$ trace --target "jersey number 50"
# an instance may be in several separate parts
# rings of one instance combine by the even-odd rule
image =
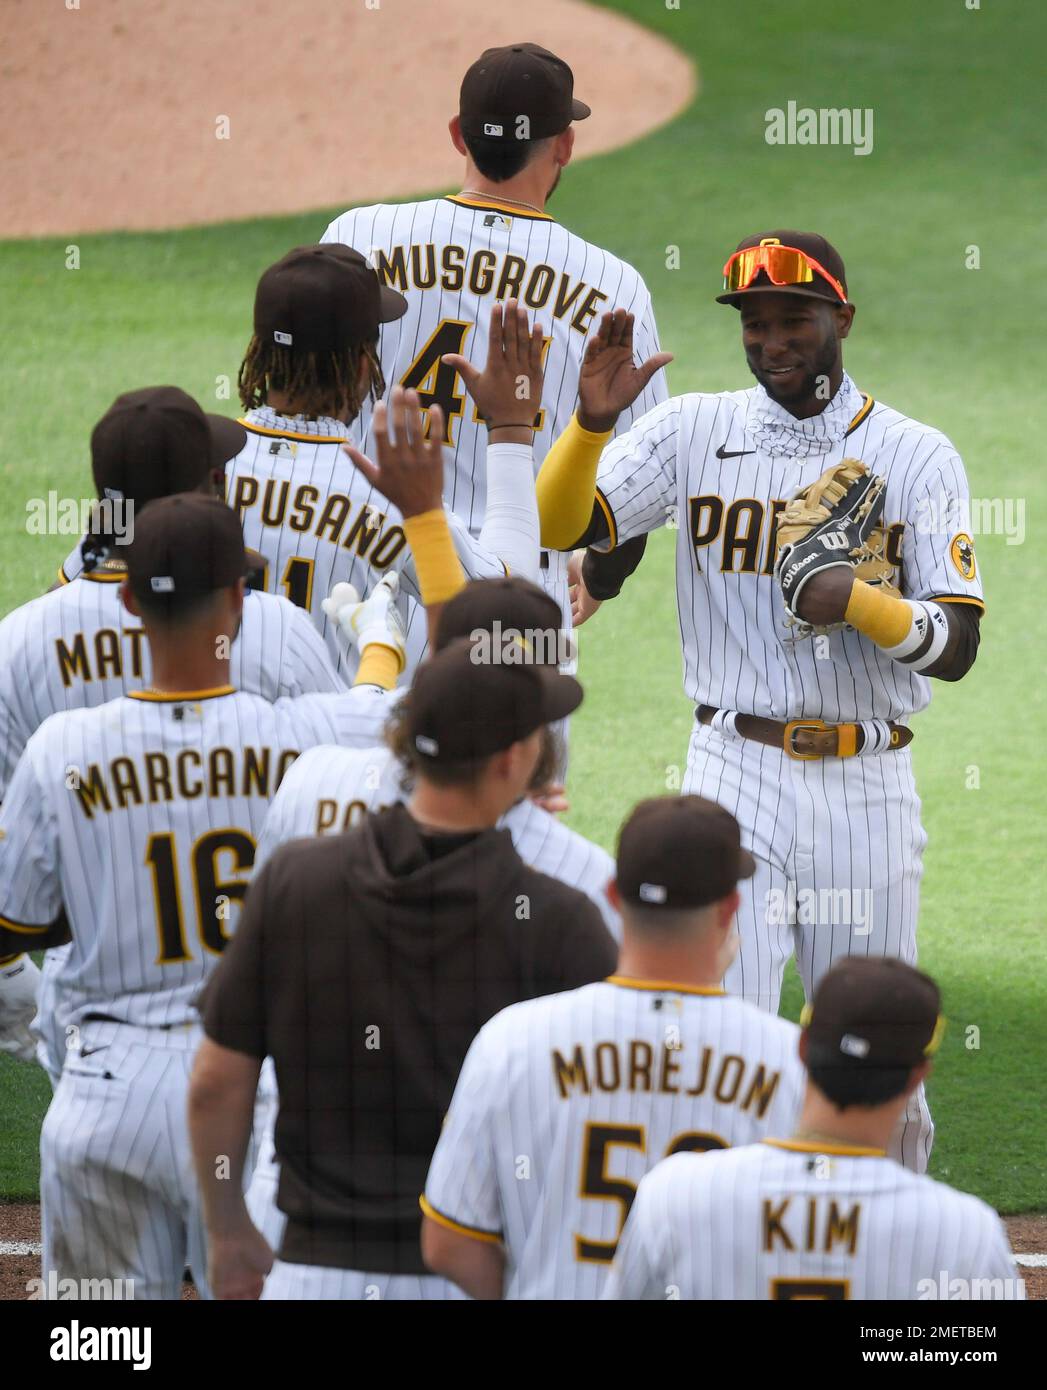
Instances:
[[[614,1201],[621,1206],[618,1231],[613,1241],[594,1241],[575,1234],[575,1257],[577,1261],[607,1263],[613,1260],[617,1244],[635,1196],[637,1184],[629,1180],[610,1176],[607,1171],[608,1152],[613,1145],[621,1145],[637,1149],[643,1155],[646,1150],[645,1126],[588,1123],[585,1130],[579,1196]],[[715,1134],[698,1132],[682,1132],[671,1141],[664,1156],[683,1151],[708,1151],[730,1147],[724,1140]]]

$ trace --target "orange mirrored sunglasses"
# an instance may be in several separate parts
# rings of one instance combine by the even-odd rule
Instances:
[[[725,291],[734,292],[748,288],[760,270],[764,271],[773,284],[784,286],[812,283],[816,274],[826,281],[837,293],[844,304],[848,301],[843,285],[815,259],[807,253],[798,249],[777,244],[767,244],[736,251],[729,259],[723,269]]]

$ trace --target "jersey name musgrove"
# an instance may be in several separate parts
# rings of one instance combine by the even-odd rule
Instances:
[[[565,272],[543,262],[529,262],[524,257],[483,247],[469,248],[455,243],[437,247],[434,243],[395,245],[388,251],[376,248],[372,261],[382,282],[401,291],[436,289],[453,294],[465,289],[480,298],[490,295],[498,302],[514,297],[531,309],[544,310],[557,320],[566,320],[572,329],[584,336],[590,331],[595,316],[608,299],[608,294]]]
[[[682,1042],[657,1047],[644,1039],[599,1041],[587,1047],[579,1042],[569,1053],[553,1048],[551,1056],[553,1074],[559,1096],[566,1100],[571,1094],[624,1091],[697,1097],[706,1095],[723,1104],[734,1104],[763,1118],[780,1082],[780,1071],[768,1068],[762,1061],[753,1065],[741,1055],[729,1053],[719,1057],[709,1045],[688,1053]]]
[[[287,770],[299,754],[297,749],[244,746],[233,748],[220,746],[205,750],[189,747],[171,753],[161,750],[116,757],[106,764],[92,763],[83,770],[71,767],[67,773],[67,783],[76,793],[81,809],[89,820],[99,811],[125,810],[132,806],[152,805],[199,798],[258,797],[268,799],[274,794]]]
[[[406,539],[401,525],[387,526],[387,515],[372,505],[338,492],[324,493],[308,482],[292,488],[288,479],[264,479],[248,474],[240,474],[235,478],[229,502],[243,519],[246,512],[251,510],[253,520],[265,527],[312,535],[366,559],[373,569],[383,570],[389,567],[405,547]]]

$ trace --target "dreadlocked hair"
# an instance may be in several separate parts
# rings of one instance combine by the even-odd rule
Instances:
[[[341,419],[347,411],[351,420],[356,417],[368,395],[374,403],[384,394],[385,384],[375,344],[367,342],[355,344],[339,352],[319,353],[294,353],[287,347],[265,342],[253,335],[238,374],[239,398],[244,409],[265,405],[270,391],[285,392],[297,401],[309,401],[317,412]],[[369,365],[368,380],[362,388],[359,383],[359,369],[362,358]]]

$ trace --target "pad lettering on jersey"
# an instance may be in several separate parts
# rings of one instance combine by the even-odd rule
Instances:
[[[722,573],[746,573],[772,577],[776,550],[775,534],[778,517],[787,503],[782,499],[737,498],[728,505],[717,493],[689,497],[688,502],[690,533],[697,571],[702,572],[702,552],[718,546],[720,551],[711,550],[711,562]],[[902,545],[906,523],[897,521],[886,528],[884,553],[888,563],[897,568],[902,562]],[[827,548],[837,548],[832,540],[822,539]]]

